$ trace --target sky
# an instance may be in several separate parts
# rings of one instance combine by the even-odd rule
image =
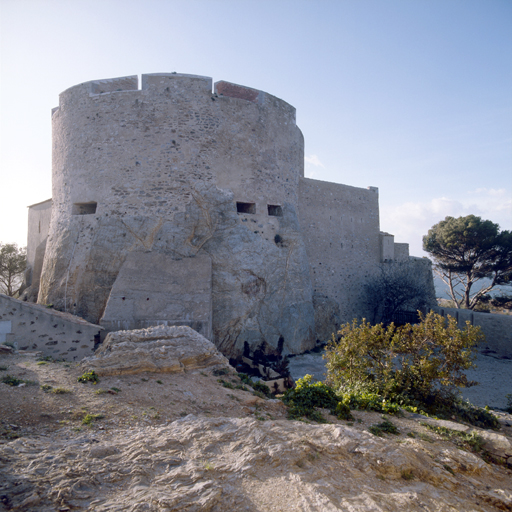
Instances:
[[[51,108],[58,106],[59,92],[84,81],[147,73],[174,72],[208,76],[260,89],[285,100],[297,109],[297,123],[305,137],[305,176],[359,187],[378,186],[381,230],[394,234],[396,242],[409,242],[411,255],[423,256],[422,239],[430,227],[448,215],[456,217],[473,214],[500,224],[501,229],[512,230],[512,0],[31,0],[0,0],[0,242],[26,245],[27,206],[51,198]]]

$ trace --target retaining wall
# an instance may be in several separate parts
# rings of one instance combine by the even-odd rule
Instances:
[[[20,350],[40,351],[46,356],[71,361],[77,361],[86,356],[92,355],[95,344],[100,341],[100,332],[104,329],[97,325],[91,324],[82,319],[66,313],[59,312],[41,305],[25,302],[0,294],[0,343],[7,341],[13,342],[16,348]]]

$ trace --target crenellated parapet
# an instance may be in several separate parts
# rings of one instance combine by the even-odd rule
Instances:
[[[89,206],[89,213],[122,215],[135,213],[168,216],[177,211],[184,211],[192,196],[184,189],[199,181],[232,190],[237,201],[255,204],[256,210],[264,211],[267,205],[298,204],[298,180],[303,174],[303,137],[295,122],[295,109],[287,103],[265,92],[223,81],[217,82],[213,91],[210,77],[172,73],[142,74],[140,89],[137,76],[132,76],[86,82],[67,89],[60,96],[59,107],[53,112],[53,197],[55,211],[63,217],[83,212],[82,206],[96,204],[96,208]]]
[[[274,109],[278,114],[286,117],[285,122],[295,123],[296,109],[286,102],[263,91],[225,81],[219,81],[214,84],[212,96],[212,78],[198,75],[170,73],[141,74],[141,85],[139,90],[139,81],[137,75],[108,79],[88,81],[69,88],[60,94],[59,105],[54,111],[60,108],[64,108],[71,103],[75,102],[79,95],[87,95],[94,96],[139,91],[147,91],[151,93],[168,95],[175,94],[185,94],[198,98],[202,96],[216,99],[222,97],[249,101],[270,110]]]

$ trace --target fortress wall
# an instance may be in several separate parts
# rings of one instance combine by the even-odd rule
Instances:
[[[257,90],[259,102],[211,93],[211,78],[191,75],[167,74],[142,75],[142,90],[134,89],[136,77],[89,82],[71,88],[60,95],[60,105],[53,114],[53,200],[57,219],[74,214],[74,205],[89,205],[90,211],[98,214],[129,215],[133,213],[171,218],[176,211],[184,211],[191,200],[191,187],[198,181],[233,190],[236,199],[256,203],[258,213],[266,213],[267,203],[281,205],[287,201],[297,207],[298,178],[303,172],[303,137],[295,122],[295,109],[282,100]],[[222,82],[216,86],[229,93],[244,87]]]
[[[173,74],[143,75],[141,89],[136,89],[136,77],[94,81],[73,87],[61,93],[59,107],[53,111],[53,211],[38,300],[98,323],[108,306],[110,294],[129,253],[162,253],[175,260],[208,253],[212,262],[212,329],[216,342],[226,352],[243,349],[244,340],[256,345],[265,340],[275,348],[282,337],[285,352],[305,351],[314,343],[312,323],[313,311],[307,258],[297,218],[299,180],[303,172],[303,137],[295,122],[295,108],[268,93],[225,82],[218,83],[213,93],[210,77]],[[117,319],[109,318],[113,326]]]
[[[389,234],[384,232],[380,232],[379,236],[380,246],[380,257],[382,262],[395,260],[395,252],[394,235]]]
[[[442,316],[452,316],[457,320],[458,326],[462,330],[466,325],[466,321],[472,325],[480,327],[486,339],[482,347],[494,352],[501,357],[512,358],[512,316],[508,315],[485,313],[463,309],[434,307],[433,309]]]
[[[363,284],[376,272],[381,259],[378,202],[378,190],[374,188],[364,189],[304,178],[300,181],[300,222],[306,244],[314,293],[325,295],[337,301],[340,307],[340,317],[342,322],[351,322],[353,318],[365,316],[366,307],[362,295]]]
[[[27,250],[27,271],[25,277],[25,286],[29,286],[34,289],[32,297],[35,301],[37,297],[37,293],[46,247],[46,243],[51,219],[52,209],[52,200],[50,199],[39,203],[29,206],[28,217]]]
[[[129,330],[144,328],[154,325],[188,325],[208,339],[212,341],[211,260],[207,255],[175,260],[164,254],[131,252],[127,257],[112,288],[105,312],[100,322],[108,331]]]
[[[397,260],[407,260],[409,257],[409,244],[407,243],[394,243],[394,259]]]

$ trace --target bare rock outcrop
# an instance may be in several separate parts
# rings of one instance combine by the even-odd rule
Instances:
[[[172,373],[218,365],[229,366],[228,360],[218,352],[214,344],[188,326],[155,326],[145,329],[112,332],[108,334],[104,342],[94,355],[84,359],[81,363],[82,368],[87,371],[94,370],[99,376],[130,374],[145,372],[157,372]]]
[[[481,512],[512,509],[512,494],[510,477],[505,470],[494,469],[473,453],[416,439],[404,439],[399,443],[341,425],[314,425],[285,420],[263,421],[247,418],[201,418],[189,415],[167,426],[138,428],[117,432],[115,436],[83,434],[70,439],[20,439],[0,447],[0,473],[9,467],[2,487],[12,509],[49,511],[53,510],[138,511],[207,511],[250,510],[393,512],[400,510],[411,512],[468,510]]]

